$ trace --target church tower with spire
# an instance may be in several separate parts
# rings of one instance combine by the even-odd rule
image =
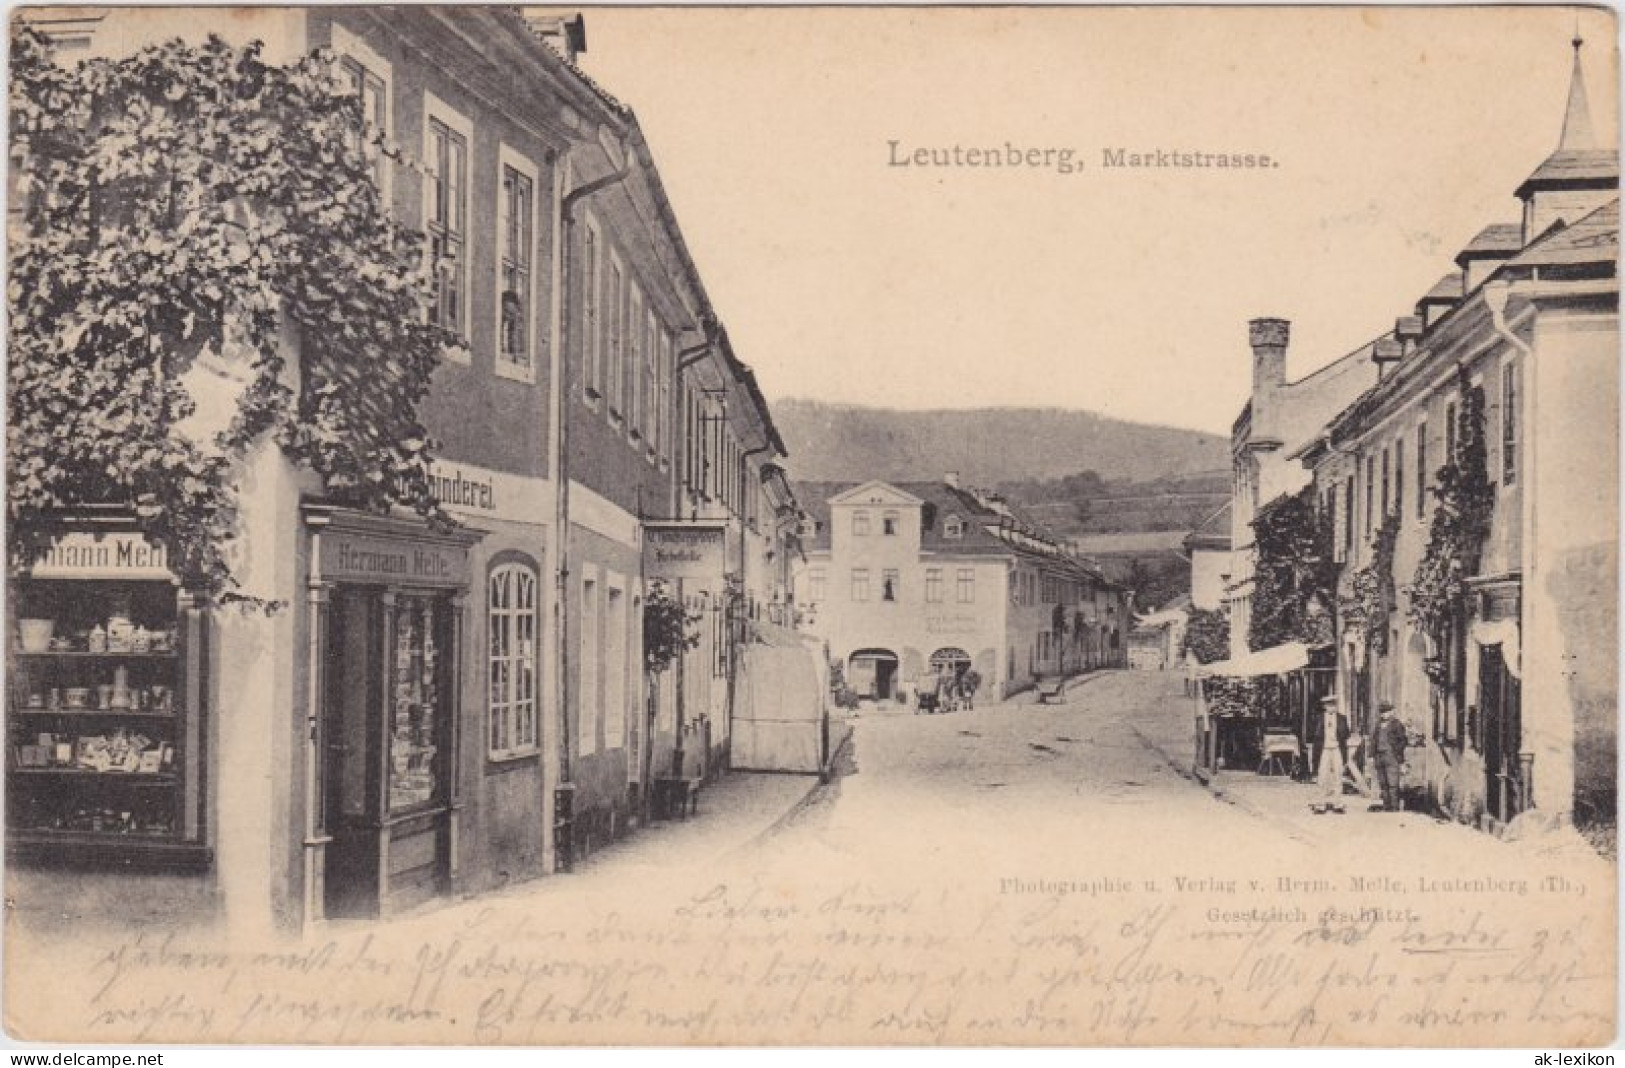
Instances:
[[[1520,185],[1515,195],[1523,202],[1523,246],[1528,246],[1556,223],[1571,224],[1618,196],[1618,149],[1599,147],[1592,124],[1581,56],[1584,41],[1577,33],[1572,42],[1574,53],[1568,100],[1557,149]]]

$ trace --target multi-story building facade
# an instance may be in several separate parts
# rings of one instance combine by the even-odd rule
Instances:
[[[1450,273],[1368,350],[1381,380],[1324,425],[1296,455],[1312,478],[1322,515],[1330,515],[1340,576],[1337,640],[1339,700],[1357,735],[1370,730],[1378,703],[1391,702],[1423,748],[1414,764],[1431,805],[1460,819],[1499,828],[1530,808],[1554,821],[1613,820],[1615,777],[1617,524],[1618,254],[1617,150],[1596,147],[1587,116],[1577,40],[1570,103],[1557,149],[1518,189],[1522,222],[1487,226],[1463,249]],[[1442,508],[1461,510],[1459,498],[1440,499],[1441,482],[1459,484],[1481,481],[1489,509],[1481,541],[1461,557],[1467,593],[1461,608],[1431,627],[1418,622],[1416,581]],[[1358,579],[1386,568],[1394,597],[1380,608],[1359,604]]]
[[[1328,420],[1376,381],[1376,369],[1369,358],[1374,341],[1297,381],[1286,381],[1286,364],[1291,325],[1283,319],[1262,318],[1248,324],[1252,356],[1252,393],[1232,428],[1231,443],[1233,474],[1230,545],[1231,557],[1224,599],[1230,610],[1230,646],[1233,659],[1248,653],[1256,554],[1253,523],[1260,509],[1275,499],[1303,488],[1310,475],[1291,457],[1294,452],[1313,437]]]
[[[582,165],[579,203],[566,215],[572,264],[565,397],[570,590],[565,657],[565,777],[572,837],[583,846],[612,837],[646,813],[656,778],[711,777],[726,768],[734,687],[745,622],[786,590],[765,562],[785,558],[781,515],[793,509],[781,468],[786,452],[753,374],[736,354],[713,312],[633,115],[601,93],[618,118],[595,165]],[[658,581],[683,601],[698,620],[699,642],[672,671],[651,678],[643,671],[641,609],[647,586]]]
[[[1232,565],[1232,504],[1226,503],[1209,516],[1183,539],[1182,545],[1190,564],[1190,602],[1193,609],[1203,611],[1217,611],[1225,606],[1225,593]]]
[[[552,871],[580,842],[625,830],[642,813],[648,780],[683,745],[674,680],[648,681],[641,648],[641,604],[651,579],[649,524],[681,516],[679,489],[695,467],[714,473],[715,519],[756,570],[718,558],[703,584],[718,621],[691,659],[690,679],[728,666],[749,600],[772,602],[787,558],[782,447],[750,371],[726,347],[632,114],[573,66],[585,33],[579,20],[527,20],[508,8],[327,8],[219,12],[103,9],[41,22],[65,62],[216,32],[237,43],[264,41],[263,61],[282,64],[323,48],[362,103],[383,200],[393,218],[424,235],[435,271],[431,317],[464,342],[446,351],[421,414],[439,444],[432,486],[457,528],[446,531],[403,512],[380,516],[334,505],[317,478],[266,443],[245,461],[235,568],[245,593],[292,609],[258,614],[216,610],[183,592],[131,514],[89,513],[35,564],[12,575],[14,606],[60,635],[136,624],[177,643],[128,667],[129,648],[108,649],[105,673],[162,702],[144,729],[167,746],[173,763],[142,779],[54,782],[68,770],[53,759],[12,780],[8,893],[21,912],[295,930],[332,918],[383,916],[437,896],[473,894]],[[93,691],[104,665],[87,651],[33,640],[13,662],[13,685],[42,693],[7,724],[15,737],[88,738],[99,710],[46,699],[51,688]],[[705,397],[726,411],[716,441],[685,437],[678,398],[695,375],[707,375]],[[726,734],[727,670],[694,699]],[[198,389],[234,373],[225,358],[200,362]],[[133,813],[121,822],[102,818],[109,802]],[[114,592],[118,615],[92,620]],[[116,788],[159,801],[101,797]]]
[[[795,584],[805,629],[827,641],[832,661],[841,665],[848,686],[858,695],[880,701],[905,700],[941,672],[974,670],[981,680],[981,696],[997,699],[1032,685],[1037,678],[1125,664],[1128,623],[1124,591],[1021,517],[1004,502],[959,486],[956,476],[942,482],[797,484],[796,497],[807,514],[800,529],[806,560]]]

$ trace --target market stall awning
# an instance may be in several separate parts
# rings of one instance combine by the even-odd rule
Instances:
[[[1237,658],[1196,666],[1195,673],[1199,676],[1245,677],[1270,676],[1284,674],[1304,668],[1309,664],[1309,648],[1305,643],[1291,642],[1263,650],[1254,651]]]

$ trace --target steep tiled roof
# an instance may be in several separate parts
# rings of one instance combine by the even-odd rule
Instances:
[[[1455,261],[1459,266],[1464,266],[1469,258],[1514,254],[1522,248],[1522,225],[1515,223],[1499,223],[1486,226],[1458,254]]]
[[[973,492],[938,481],[908,481],[886,480],[886,484],[920,499],[923,503],[921,552],[951,555],[996,555],[1017,554],[1050,555],[1038,547],[1022,545],[1019,538],[1008,541],[988,531],[1012,521],[980,501]],[[798,502],[805,513],[821,526],[804,540],[807,551],[827,551],[831,546],[830,499],[864,483],[853,481],[838,482],[796,482],[793,487]],[[961,536],[950,538],[945,534],[946,522],[951,515],[964,520]],[[1033,525],[1036,538],[1053,540],[1050,535]],[[1079,567],[1089,571],[1088,565],[1078,562]]]
[[[1617,182],[1619,170],[1617,151],[1610,149],[1560,149],[1547,158],[1519,187],[1515,195],[1522,199],[1534,188],[1556,184],[1584,183],[1588,185],[1604,185]]]
[[[1420,303],[1459,301],[1463,297],[1464,275],[1459,271],[1448,273],[1435,283],[1421,299]]]
[[[1552,231],[1508,262],[1505,269],[1603,262],[1613,263],[1618,257],[1619,200],[1616,198],[1569,226]]]

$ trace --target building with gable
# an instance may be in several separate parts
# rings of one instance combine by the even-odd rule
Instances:
[[[1001,499],[960,486],[956,474],[940,482],[797,483],[796,496],[805,513],[800,534],[805,558],[795,583],[804,628],[828,642],[831,659],[842,667],[848,687],[861,696],[880,702],[905,701],[939,671],[974,671],[981,678],[980,698],[998,699],[1033,685],[1038,678],[1125,664],[1128,618],[1125,592]]]
[[[1568,104],[1556,150],[1516,189],[1522,222],[1488,225],[1463,248],[1450,271],[1384,336],[1359,351],[1378,380],[1282,457],[1302,466],[1292,480],[1312,479],[1321,516],[1330,521],[1338,571],[1335,692],[1358,751],[1381,703],[1393,703],[1420,748],[1410,792],[1428,808],[1489,829],[1502,829],[1527,812],[1546,825],[1613,822],[1616,791],[1618,420],[1618,149],[1600,147],[1590,125],[1579,41],[1576,37]],[[1452,541],[1462,515],[1483,514],[1482,529]],[[1238,481],[1237,516],[1253,508],[1253,496]],[[1439,575],[1461,575],[1454,593]]]
[[[122,923],[219,923],[234,931],[306,930],[331,920],[381,918],[435,899],[473,895],[567,867],[573,853],[636,826],[648,813],[653,779],[725,769],[736,662],[750,618],[786,609],[796,514],[777,433],[753,374],[732,350],[703,289],[635,116],[575,65],[586,36],[580,18],[529,18],[510,8],[321,7],[241,9],[41,9],[28,15],[64,65],[215,31],[234,44],[262,41],[264,62],[286,65],[320,48],[359,101],[377,189],[391,216],[423,234],[435,268],[431,316],[464,342],[445,350],[421,414],[438,443],[432,489],[457,526],[447,531],[401,509],[380,515],[335,504],[314,475],[268,443],[246,459],[236,554],[244,592],[292,607],[273,615],[224,611],[187,591],[129,508],[68,517],[65,539],[10,576],[12,603],[33,621],[30,641],[11,650],[10,741],[29,740],[28,771],[9,778],[7,894],[29,923],[65,916]],[[644,668],[641,606],[655,584],[673,585],[703,620],[700,646],[654,680]],[[199,363],[198,388],[230,388],[232,354]],[[685,540],[679,576],[666,571],[655,546],[663,533]],[[81,749],[102,765],[115,737],[128,767],[79,767]]]

